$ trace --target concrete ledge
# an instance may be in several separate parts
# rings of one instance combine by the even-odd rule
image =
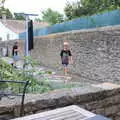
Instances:
[[[64,89],[60,90],[52,91],[48,93],[42,94],[27,94],[25,98],[25,104],[24,111],[25,115],[42,112],[45,111],[61,107],[63,107],[71,105],[77,105],[89,111],[93,112],[97,114],[101,114],[107,116],[111,116],[109,115],[115,114],[119,112],[120,103],[119,98],[120,100],[120,94],[119,96],[120,90],[120,88],[112,89],[107,90],[102,87],[103,88],[92,86],[89,86],[85,87],[68,89]],[[15,117],[19,116],[20,108],[20,98],[16,98],[12,100],[7,100],[7,98],[5,98],[0,101],[0,113],[1,115],[5,113],[10,114],[8,113],[12,113],[13,117]],[[114,111],[113,109],[114,107]]]

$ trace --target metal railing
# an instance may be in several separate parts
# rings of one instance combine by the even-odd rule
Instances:
[[[13,83],[20,84],[24,84],[24,85],[23,89],[22,94],[13,93],[1,92],[0,93],[0,100],[4,97],[8,97],[9,99],[9,96],[22,96],[21,104],[20,111],[20,115],[21,117],[24,113],[24,100],[27,86],[29,83],[29,81],[20,81],[6,80],[0,80],[0,83]]]

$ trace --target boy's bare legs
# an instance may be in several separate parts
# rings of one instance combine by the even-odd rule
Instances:
[[[16,67],[16,61],[14,61],[14,67]]]
[[[64,74],[65,78],[64,79],[64,83],[67,83],[68,82],[67,77],[68,70],[66,65],[65,67],[64,65]]]
[[[13,63],[11,65],[14,67],[16,67],[16,61],[13,61]]]
[[[64,75],[67,76],[67,67],[65,65],[64,70]]]

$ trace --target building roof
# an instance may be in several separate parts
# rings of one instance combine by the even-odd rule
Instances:
[[[3,24],[9,29],[14,32],[19,34],[20,33],[25,31],[25,21],[23,20],[4,20],[0,19],[0,22]],[[33,25],[33,29],[36,29],[46,27],[48,26],[48,23],[44,22],[34,22]]]

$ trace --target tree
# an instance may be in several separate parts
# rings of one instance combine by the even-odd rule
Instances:
[[[6,1],[6,0],[0,0],[0,7],[3,7],[4,9],[4,5]]]
[[[43,21],[39,18],[35,18],[35,21],[37,22],[41,22]]]
[[[2,18],[2,16],[3,12],[5,14],[7,19],[12,19],[13,17],[13,16],[9,9],[2,7],[0,9],[0,18]]]
[[[65,14],[69,20],[74,18],[83,16],[84,15],[90,15],[94,14],[107,10],[111,10],[120,8],[120,0],[78,0],[80,1],[69,3],[71,2],[67,2],[65,7],[64,10]]]
[[[65,14],[70,21],[74,16],[73,11],[74,11],[73,8],[72,4],[68,2],[67,1],[66,6],[64,10]]]
[[[17,20],[24,20],[24,16],[21,16],[16,13],[14,13],[14,19]]]
[[[53,9],[48,8],[47,10],[42,11],[42,21],[48,22],[51,26],[52,25],[58,23],[60,23],[64,21],[63,16],[63,15],[56,11],[51,10]]]
[[[88,8],[92,10],[90,11],[92,15],[93,14],[97,12],[100,12],[106,10],[111,10],[116,9],[120,7],[120,0],[81,0],[82,5],[86,8]]]
[[[12,19],[13,18],[12,14],[9,9],[4,7],[4,5],[6,1],[7,0],[0,0],[0,18],[2,18],[2,15],[5,14],[7,19],[10,18],[8,19]]]

